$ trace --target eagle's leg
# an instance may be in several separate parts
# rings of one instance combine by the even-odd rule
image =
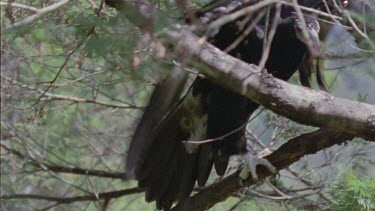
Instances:
[[[247,152],[247,153],[243,155],[244,165],[242,171],[241,170],[239,177],[240,175],[241,180],[247,179],[249,175],[249,171],[254,180],[257,181],[258,179],[258,177],[256,173],[256,169],[257,165],[262,165],[266,167],[267,169],[273,173],[276,173],[276,169],[267,159],[260,157],[252,155],[250,152]]]

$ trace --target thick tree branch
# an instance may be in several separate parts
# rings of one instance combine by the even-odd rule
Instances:
[[[327,148],[336,144],[340,144],[352,138],[352,136],[340,134],[328,129],[321,129],[314,132],[301,135],[288,141],[288,142],[271,154],[265,157],[268,160],[279,170],[287,167],[297,161],[302,157],[306,155],[313,154],[323,149]],[[230,196],[230,195],[244,187],[257,183],[250,176],[241,186],[239,175],[241,168],[234,173],[226,177],[222,180],[209,186],[198,193],[188,198],[172,209],[173,210],[204,210],[208,209],[217,203],[223,201]],[[261,166],[257,170],[258,177],[262,179],[273,174]]]
[[[262,105],[280,115],[302,124],[332,129],[342,133],[346,133],[369,140],[375,141],[375,106],[373,105],[335,97],[327,93],[320,91],[290,84],[266,74],[261,74],[255,65],[250,65],[223,52],[208,43],[200,44],[199,38],[191,32],[180,28],[180,29],[167,29],[164,34],[169,39],[164,39],[165,44],[172,45],[190,53],[192,56],[190,63],[215,82],[247,97],[257,103]],[[133,6],[125,1],[107,1],[105,2],[119,2],[127,8]],[[142,11],[142,8],[138,9],[133,5],[134,10]],[[144,0],[141,5],[149,5]],[[187,58],[179,58],[183,61]],[[130,15],[125,14],[127,18]]]
[[[191,53],[194,58],[189,64],[199,68],[200,72],[212,79],[215,82],[247,97],[280,115],[302,124],[332,129],[343,133],[347,133],[371,141],[375,141],[375,106],[364,103],[336,97],[328,93],[321,91],[290,84],[266,74],[262,75],[255,65],[250,65],[223,52],[208,43],[199,46],[199,38],[192,33],[184,30],[176,31],[169,31],[166,33],[169,39],[178,44],[179,48],[183,48]]]

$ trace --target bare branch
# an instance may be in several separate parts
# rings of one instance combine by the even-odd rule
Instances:
[[[103,106],[115,108],[134,109],[141,109],[144,107],[140,107],[133,105],[121,103],[112,103],[103,101],[87,99],[88,98],[83,98],[72,96],[70,96],[55,94],[39,90],[29,85],[18,82],[2,75],[1,76],[2,78],[11,83],[19,86],[39,93],[44,95],[44,96],[48,97],[47,100],[49,99],[60,100],[65,100],[74,102],[78,103],[82,103],[95,104]]]
[[[170,30],[166,34],[172,42],[181,44],[178,46],[191,51],[191,55],[199,62],[192,60],[190,64],[197,67],[204,74],[216,82],[236,92],[243,94],[252,100],[277,113],[299,123],[319,127],[328,128],[358,136],[370,141],[375,141],[375,106],[364,103],[336,97],[321,91],[290,84],[266,74],[260,74],[256,65],[250,65],[228,55],[208,43],[199,46],[199,38],[190,32],[182,30],[180,31],[174,31]],[[204,63],[207,67],[202,67]]]
[[[142,191],[144,190],[137,188],[132,188],[128,189],[125,189],[116,191],[104,192],[99,193],[95,194],[81,196],[69,197],[66,198],[62,197],[57,197],[41,195],[33,194],[22,194],[2,195],[1,194],[0,199],[31,199],[44,200],[57,202],[59,204],[65,204],[77,202],[82,201],[96,201],[104,199],[105,200],[117,198],[127,195],[144,192]]]
[[[18,151],[14,149],[12,149],[2,144],[0,144],[1,147],[15,155],[21,159],[34,166],[37,168],[42,169],[46,171],[50,171],[58,173],[66,173],[82,175],[89,176],[96,176],[106,178],[121,179],[125,179],[124,174],[125,173],[117,172],[112,172],[97,170],[90,169],[86,169],[74,167],[74,168],[70,167],[53,165],[46,163],[39,162],[36,160],[26,155],[25,155]]]
[[[352,138],[351,136],[339,134],[333,131],[325,129],[321,129],[314,132],[301,135],[288,141],[287,143],[283,145],[277,150],[271,154],[265,157],[267,159],[279,170],[287,167],[297,161],[302,157],[309,154],[313,154],[323,149],[327,148],[336,144],[340,144]],[[204,210],[208,209],[217,203],[226,199],[233,193],[239,190],[245,186],[249,186],[257,183],[250,177],[244,181],[243,180],[241,186],[239,175],[242,169],[239,170],[216,183],[212,184],[195,195],[185,200],[171,210]],[[261,166],[257,170],[258,177],[262,179],[273,174]]]
[[[21,21],[14,23],[9,26],[3,28],[3,32],[23,26],[31,23],[37,20],[43,16],[62,7],[71,1],[72,0],[62,0],[58,2],[49,6],[45,7],[44,8],[35,10],[36,13],[33,15],[29,16]]]
[[[17,7],[18,8],[30,10],[36,12],[38,11],[38,8],[30,6],[23,4],[11,2],[0,2],[0,5],[5,6]]]
[[[349,21],[349,22],[354,29],[355,29],[357,33],[365,39],[366,39],[366,40],[371,46],[374,51],[375,49],[375,45],[368,36],[367,34],[360,29],[352,18],[349,12],[345,12],[344,14],[345,14]]]

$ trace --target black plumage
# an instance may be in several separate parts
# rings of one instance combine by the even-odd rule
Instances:
[[[198,77],[193,83],[186,95],[176,104],[177,98],[175,94],[158,110],[158,106],[168,89],[159,85],[152,95],[149,106],[146,110],[137,129],[130,147],[126,168],[128,177],[134,176],[140,187],[146,189],[146,201],[156,201],[157,208],[168,210],[174,203],[182,200],[189,196],[196,182],[201,186],[205,185],[213,166],[218,175],[224,175],[231,155],[247,153],[244,127],[252,113],[260,106],[245,97],[217,85],[206,78]],[[277,27],[265,67],[270,74],[283,80],[287,80],[299,69],[304,70],[302,79],[309,81],[310,70],[301,67],[310,59],[309,49],[301,34],[301,22],[292,7],[283,7],[280,14],[282,21]],[[234,48],[227,53],[249,63],[259,64],[263,50],[263,35],[271,29],[271,23],[268,28],[264,17],[256,24],[256,28],[251,32]],[[255,18],[250,18],[243,28],[239,28],[238,21],[242,19],[225,24],[213,36],[208,39],[210,43],[223,50],[227,49],[243,32]],[[319,26],[315,19],[310,16],[304,16],[305,21],[310,37],[315,42]],[[185,146],[182,142],[190,140],[195,141],[218,138],[223,137],[217,141],[190,148]],[[197,14],[198,18],[212,18],[223,10],[211,9],[207,10],[201,10]],[[234,4],[239,5],[238,1],[232,0],[224,3],[220,7],[224,8]],[[270,24],[275,13],[275,9],[270,9]],[[305,80],[304,85],[310,85]]]

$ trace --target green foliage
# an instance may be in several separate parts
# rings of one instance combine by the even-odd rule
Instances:
[[[371,178],[367,178],[361,177],[350,171],[342,176],[341,179],[334,184],[330,193],[332,197],[333,201],[330,207],[336,210],[361,210],[366,211],[375,210],[375,179]]]
[[[153,50],[148,43],[142,43],[140,30],[112,9],[105,7],[99,13],[98,8],[102,0],[73,1],[61,8],[43,16],[34,22],[2,34],[2,75],[17,82],[17,84],[2,79],[1,131],[9,134],[2,136],[2,144],[42,163],[59,166],[115,172],[123,172],[127,148],[135,127],[136,120],[145,105],[158,75],[172,69],[171,59],[175,59],[173,52],[169,52],[164,59],[155,58]],[[67,198],[136,187],[136,182],[109,178],[54,172],[31,164],[29,159],[19,157],[1,148],[1,194],[8,195],[22,193]],[[265,134],[261,139],[279,143],[313,129],[299,125],[267,111],[262,119],[256,118],[252,123],[259,125],[258,134]],[[9,210],[42,210],[52,206],[51,210],[100,210],[102,201],[82,201],[70,204],[58,204],[50,201],[26,199],[2,200],[1,206]],[[237,195],[213,207],[214,211],[229,210],[235,206],[235,210],[280,210],[279,204],[256,198],[245,198],[242,202]],[[182,21],[182,14],[176,7],[174,0],[153,0],[160,10],[156,12],[154,29],[157,33],[176,22]],[[108,210],[154,210],[155,204],[145,203],[143,193],[114,198],[109,202]],[[2,28],[8,26],[13,22],[18,22],[33,14],[33,12],[14,7],[1,7]],[[40,8],[58,2],[53,0],[18,0],[13,2]],[[356,194],[366,199],[373,199],[365,195],[373,185],[373,180],[359,181]],[[334,198],[355,196],[348,192],[351,184],[342,183],[342,195]],[[189,7],[199,7],[209,2],[209,0],[195,0]],[[325,71],[328,83],[335,80],[337,74]],[[144,60],[140,66],[134,67],[133,62],[135,55]],[[279,187],[289,187],[285,181],[277,179],[273,183]],[[111,106],[118,103],[133,106],[129,108]],[[271,131],[275,131],[275,138],[271,137]],[[216,178],[211,177],[209,182],[214,182]],[[372,73],[373,68],[369,68],[367,72]],[[64,96],[59,99],[53,95]],[[232,170],[236,170],[238,166],[233,166]],[[48,95],[40,95],[45,91]],[[54,84],[50,82],[55,78]],[[95,103],[99,101],[105,104]]]

